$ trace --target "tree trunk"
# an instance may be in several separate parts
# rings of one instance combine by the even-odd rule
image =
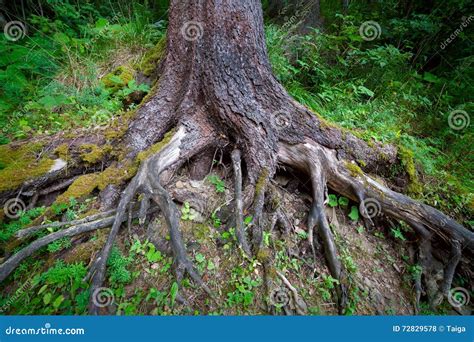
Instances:
[[[151,202],[156,203],[166,218],[174,254],[176,275],[179,282],[185,271],[212,296],[212,292],[204,284],[188,258],[183,237],[179,228],[179,212],[166,188],[170,175],[188,161],[216,147],[231,147],[235,181],[235,226],[240,246],[246,254],[257,254],[262,240],[264,205],[268,185],[278,167],[284,166],[305,172],[311,178],[313,202],[308,218],[309,242],[312,246],[318,235],[323,243],[327,262],[332,276],[340,281],[339,302],[342,308],[345,302],[345,273],[340,261],[333,235],[324,211],[327,187],[359,203],[367,225],[373,225],[372,219],[377,215],[383,215],[407,222],[421,237],[420,245],[430,245],[431,241],[441,242],[455,259],[461,250],[472,253],[474,249],[474,234],[438,211],[391,190],[370,177],[370,173],[385,176],[399,161],[396,148],[378,143],[369,145],[349,132],[327,123],[316,114],[294,101],[273,76],[266,52],[261,4],[259,0],[207,0],[185,1],[173,0],[170,4],[166,54],[159,67],[161,74],[156,91],[140,108],[130,122],[125,136],[116,142],[123,150],[124,160],[107,162],[123,169],[139,159],[140,164],[133,178],[122,192],[113,215],[106,215],[91,222],[84,222],[28,247],[11,257],[0,266],[0,281],[4,280],[21,261],[49,242],[64,237],[113,225],[108,240],[89,273],[92,284],[90,312],[96,314],[100,310],[95,300],[104,280],[107,259],[115,238],[127,212],[132,213],[129,203],[140,193],[142,199],[140,209],[132,214],[144,220]],[[250,243],[242,224],[242,209],[251,205],[253,216]],[[447,262],[443,290],[444,295],[449,290],[456,262]],[[45,177],[49,180],[43,183],[33,182],[35,191],[52,182],[53,177]],[[107,198],[110,192],[115,186],[109,186],[102,191],[102,198]],[[110,210],[109,206],[113,201],[104,201],[104,210]],[[429,271],[431,254],[423,269]],[[140,153],[151,149],[153,153]],[[459,250],[450,248],[459,245]]]

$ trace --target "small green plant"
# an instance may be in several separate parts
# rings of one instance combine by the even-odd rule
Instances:
[[[349,215],[348,213],[349,218],[353,221],[358,221],[359,219],[359,211],[357,207],[356,206],[352,206]]]
[[[112,284],[119,283],[125,284],[130,282],[132,279],[132,275],[128,268],[132,261],[132,257],[125,257],[119,249],[118,247],[114,246],[111,251],[110,256],[107,262],[110,281]]]
[[[391,228],[391,231],[393,235],[396,239],[398,239],[402,241],[406,241],[406,239],[402,232],[401,231],[399,227],[395,228]]]
[[[329,194],[328,199],[328,205],[331,207],[336,207],[338,204],[337,196],[333,194]]]
[[[217,216],[217,210],[216,210],[211,213],[211,220],[214,227],[215,228],[219,228],[222,224],[221,220]]]
[[[195,219],[196,217],[196,213],[194,209],[189,206],[191,205],[187,202],[186,201],[183,205],[183,206],[181,209],[181,214],[182,212],[181,219],[184,221],[191,221]]]
[[[217,193],[221,193],[225,192],[225,184],[223,180],[221,179],[216,175],[209,175],[207,178],[210,183],[213,184]]]
[[[60,251],[67,248],[71,247],[71,239],[68,237],[64,237],[64,238],[57,240],[49,244],[47,247],[48,252],[53,253]]]
[[[258,261],[252,260],[247,267],[238,266],[233,269],[231,275],[231,284],[236,290],[227,293],[227,300],[225,305],[229,307],[233,307],[238,306],[242,308],[246,309],[253,303],[255,296],[255,289],[261,285],[261,279],[255,277],[254,271]]]
[[[412,265],[408,267],[408,270],[411,276],[412,280],[418,280],[422,273],[422,267],[419,265]]]
[[[318,289],[321,295],[323,300],[327,301],[331,299],[331,291],[334,290],[335,286],[339,284],[339,281],[329,275],[322,275],[322,279],[319,284]]]

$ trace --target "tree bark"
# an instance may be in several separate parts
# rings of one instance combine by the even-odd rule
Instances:
[[[371,200],[377,202],[379,214],[405,221],[421,236],[424,244],[440,240],[451,250],[451,245],[456,244],[455,265],[459,259],[459,250],[470,253],[474,252],[474,234],[435,209],[393,191],[373,179],[369,174],[385,175],[399,162],[396,147],[376,143],[371,145],[338,127],[327,123],[317,115],[293,100],[272,74],[265,46],[262,10],[260,0],[205,0],[187,1],[173,0],[170,5],[166,55],[160,65],[161,74],[156,91],[140,108],[130,122],[125,136],[117,144],[124,149],[125,159],[118,162],[121,167],[164,138],[166,132],[174,130],[172,137],[160,150],[142,160],[137,172],[121,195],[113,222],[110,236],[89,275],[92,282],[91,295],[104,283],[106,264],[112,245],[132,200],[139,194],[144,194],[140,212],[146,213],[151,200],[165,213],[175,260],[176,275],[179,281],[185,272],[212,296],[212,292],[206,288],[187,256],[184,240],[179,228],[179,212],[166,189],[171,174],[189,160],[218,147],[231,146],[236,180],[236,217],[240,244],[247,254],[258,250],[261,243],[261,224],[268,181],[273,177],[278,167],[283,166],[301,170],[311,177],[313,204],[308,220],[308,228],[317,230],[323,244],[331,275],[340,281],[339,302],[343,307],[345,300],[345,273],[339,259],[337,247],[323,208],[327,187],[361,204],[360,209],[368,224],[373,224],[367,203]],[[252,247],[242,226],[242,205],[251,205],[253,210]],[[12,262],[6,261],[0,268],[0,282],[12,272]],[[455,266],[450,261],[443,289],[449,288]],[[91,296],[90,312],[96,314],[100,312]],[[247,181],[243,182],[240,168],[245,166]],[[72,235],[80,230],[69,230]],[[245,189],[241,189],[242,183],[246,183]],[[97,227],[103,227],[103,220]]]

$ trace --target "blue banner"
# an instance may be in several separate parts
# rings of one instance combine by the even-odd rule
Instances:
[[[206,316],[181,317],[171,316],[135,316],[131,317],[111,316],[1,316],[0,321],[0,341],[86,341],[90,342],[121,341],[142,341],[147,340],[167,342],[204,341],[281,342],[311,341],[326,342],[389,342],[393,341],[416,342],[428,341],[433,342],[474,342],[474,317],[470,316],[357,316],[343,317],[339,316],[277,317],[264,316],[242,317]]]

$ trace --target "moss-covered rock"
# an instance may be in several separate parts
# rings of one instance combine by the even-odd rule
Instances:
[[[54,152],[59,158],[63,160],[68,161],[70,156],[69,153],[69,145],[65,143],[60,145],[54,150]]]
[[[69,187],[63,194],[59,195],[56,199],[55,204],[68,204],[71,198],[79,199],[84,197],[90,194],[97,186],[98,173],[94,173],[90,174],[83,175],[77,178]]]
[[[80,147],[81,155],[81,159],[87,163],[90,164],[94,164],[102,160],[108,154],[112,151],[112,146],[108,145],[106,145],[102,147],[92,144],[85,144]]]
[[[105,87],[105,88],[114,93],[126,87],[130,81],[134,80],[134,71],[132,67],[127,65],[120,66],[112,72],[104,76],[101,80]]]
[[[2,165],[2,169],[0,169],[0,192],[17,188],[26,181],[43,175],[49,172],[54,164],[54,160],[47,157],[38,157],[43,147],[43,143],[24,144],[14,147],[7,145],[0,146],[0,164]]]

